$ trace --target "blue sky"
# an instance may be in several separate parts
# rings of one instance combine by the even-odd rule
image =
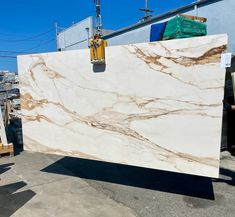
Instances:
[[[13,56],[17,55],[14,52],[22,51],[27,52],[44,52],[55,51],[55,39],[54,22],[57,21],[61,27],[66,27],[89,16],[94,16],[95,14],[94,0],[1,0],[0,7],[1,7],[0,20],[0,56]],[[143,13],[137,9],[144,7],[144,0],[101,0],[101,11],[103,19],[103,27],[107,29],[117,29],[136,23],[143,14]],[[158,15],[175,8],[185,5],[194,1],[195,0],[149,0],[149,8],[154,11],[153,15]],[[7,70],[16,71],[17,69],[16,59],[2,58],[0,57],[0,70]],[[34,36],[45,32],[49,32],[40,37],[33,39]]]

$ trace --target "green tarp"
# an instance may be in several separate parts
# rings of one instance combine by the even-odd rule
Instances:
[[[163,40],[175,39],[182,38],[186,38],[198,36],[203,36],[207,35],[207,27],[205,23],[200,22],[196,21],[183,17],[181,17],[179,16],[172,19],[167,22],[166,28],[163,36]]]

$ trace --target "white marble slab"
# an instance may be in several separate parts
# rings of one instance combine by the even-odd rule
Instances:
[[[227,35],[216,35],[204,37],[112,47],[108,47],[106,51],[107,61],[106,69],[94,68],[90,63],[89,51],[85,50],[18,56],[21,95],[24,142],[26,150],[65,155],[150,168],[211,177],[218,177],[219,170],[220,147],[222,120],[222,104],[224,89],[225,70],[220,67],[220,54],[226,51],[227,41]]]

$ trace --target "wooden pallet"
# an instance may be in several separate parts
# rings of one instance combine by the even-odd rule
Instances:
[[[206,22],[207,20],[207,18],[196,16],[189,15],[185,14],[178,14],[178,16],[184,17],[189,19],[194,20],[201,22]]]
[[[10,157],[14,156],[14,147],[12,143],[10,144],[9,144],[5,146],[2,144],[0,144],[0,158],[5,157]]]

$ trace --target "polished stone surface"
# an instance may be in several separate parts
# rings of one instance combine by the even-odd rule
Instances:
[[[220,68],[220,54],[226,51],[227,41],[227,35],[216,35],[212,36],[152,43],[147,43],[123,46],[109,47],[106,51],[107,66],[92,66],[89,61],[89,51],[85,50],[18,56],[18,62],[20,81],[23,125],[24,143],[27,150],[64,155],[117,163],[158,169],[205,176],[218,177],[222,120],[222,104],[224,89],[225,69]]]

